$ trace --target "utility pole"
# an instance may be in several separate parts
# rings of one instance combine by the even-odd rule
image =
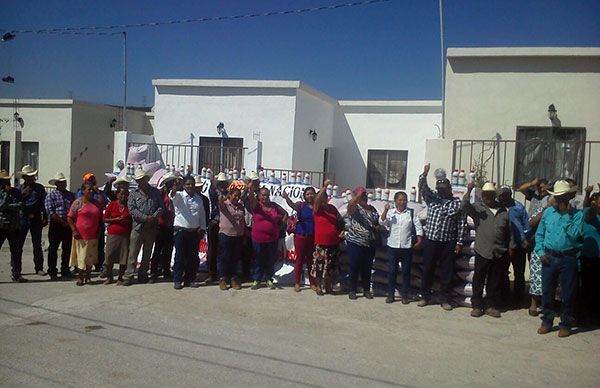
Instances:
[[[445,59],[444,41],[443,18],[443,0],[439,0],[439,9],[440,29],[440,33],[441,67],[442,93],[442,100],[441,137],[443,140],[445,137]]]
[[[127,127],[126,122],[127,97],[127,35],[125,31],[122,32],[123,40],[123,100],[122,123],[122,130],[125,132]]]

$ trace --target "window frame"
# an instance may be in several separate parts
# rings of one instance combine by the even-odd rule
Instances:
[[[366,181],[365,188],[372,189],[378,188],[374,179],[369,174],[373,171],[370,167],[372,163],[372,158],[374,158],[376,153],[385,153],[385,169],[383,179],[383,185],[378,187],[381,188],[387,188],[395,190],[406,190],[406,186],[408,167],[408,150],[394,149],[368,149],[367,152]],[[391,187],[388,181],[390,177],[390,162],[392,158],[390,156],[391,153],[398,153],[400,163],[404,163],[404,171],[400,171],[400,175],[403,179],[399,180],[398,187]]]

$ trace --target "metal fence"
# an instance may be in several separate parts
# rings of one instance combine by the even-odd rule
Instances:
[[[580,189],[588,185],[594,184],[600,180],[600,171],[591,167],[600,163],[600,141],[567,141],[545,140],[482,140],[462,139],[453,141],[453,157],[452,170],[464,170],[466,174],[473,170],[479,183],[490,181],[495,182],[500,185],[508,185],[515,186],[535,178],[545,178],[551,181],[566,178],[571,178],[576,180]]]
[[[244,163],[244,155],[246,147],[236,147],[202,146],[194,144],[172,144],[150,143],[128,143],[128,150],[132,147],[147,146],[146,161],[160,161],[166,166],[174,166],[178,169],[184,167],[191,166],[194,173],[199,173],[203,167],[211,169],[216,172],[228,169],[236,169],[240,170]]]
[[[316,187],[321,187],[326,180],[329,179],[335,182],[335,173],[331,172],[298,170],[264,168],[265,179],[268,179],[272,177],[283,183],[284,181],[288,183],[302,183],[312,185]]]

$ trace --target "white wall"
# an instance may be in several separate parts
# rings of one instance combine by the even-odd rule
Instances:
[[[418,178],[425,160],[426,139],[436,139],[439,133],[435,124],[440,125],[441,119],[441,102],[432,102],[423,106],[412,106],[408,103],[399,103],[394,106],[386,102],[369,102],[361,107],[360,102],[341,101],[341,105],[347,125],[343,121],[342,116],[337,119],[334,141],[336,161],[335,168],[337,180],[344,186],[353,187],[360,185],[366,185],[368,150],[408,150],[406,190],[410,190],[410,186],[416,186]]]
[[[39,142],[39,150],[38,183],[48,187],[48,181],[60,170],[70,179],[69,163],[70,159],[70,148],[71,108],[72,100],[19,100],[18,105],[18,111],[25,124],[21,131],[23,142]],[[0,100],[0,118],[13,118],[14,106],[11,100]],[[1,141],[10,141],[14,131],[12,123],[3,123],[0,135]],[[14,166],[10,165],[10,174],[21,170],[22,165]],[[11,144],[12,149],[15,144]]]
[[[293,146],[293,169],[298,170],[323,171],[324,149],[332,146],[334,109],[337,107],[337,101],[324,98],[301,89],[297,89],[297,93],[295,123]],[[311,129],[317,131],[317,140],[313,141],[309,133]]]
[[[165,86],[155,85],[154,126],[156,143],[189,143],[190,133],[198,137],[202,136],[217,137],[216,127],[219,122],[223,122],[229,137],[243,137],[245,147],[254,147],[256,142],[252,133],[260,131],[260,139],[263,144],[263,166],[271,168],[292,168],[293,135],[295,107],[295,90],[291,88],[255,88],[229,87]],[[254,165],[248,168],[254,170]]]

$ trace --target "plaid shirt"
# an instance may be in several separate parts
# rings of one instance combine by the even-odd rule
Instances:
[[[458,245],[462,245],[467,231],[466,224],[466,216],[461,210],[461,201],[457,198],[441,198],[429,188],[426,177],[421,174],[418,185],[420,192],[428,206],[425,230],[425,235],[429,240],[438,241],[456,241]]]
[[[147,227],[153,228],[157,227],[157,224],[148,225],[145,218],[149,216],[155,217],[159,217],[165,209],[161,192],[157,189],[149,185],[148,190],[148,194],[143,193],[139,188],[131,192],[128,199],[128,206],[133,222],[133,229],[139,231]]]
[[[57,214],[61,219],[66,220],[67,218],[67,214],[72,203],[76,199],[73,193],[67,190],[63,192],[57,189],[56,189],[46,196],[44,203],[47,214],[50,220],[53,214]]]

